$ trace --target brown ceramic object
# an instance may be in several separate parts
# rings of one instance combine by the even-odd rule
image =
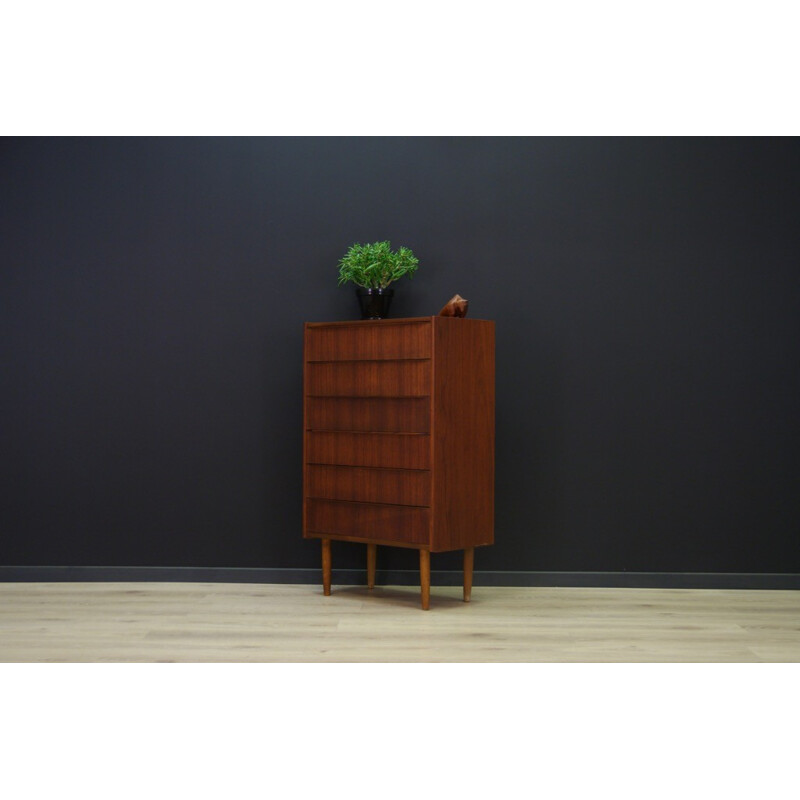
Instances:
[[[442,309],[438,316],[453,317],[465,317],[467,313],[469,301],[456,294]]]

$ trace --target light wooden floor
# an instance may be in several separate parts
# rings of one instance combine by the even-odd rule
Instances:
[[[332,597],[323,597],[321,587],[309,585],[159,583],[0,583],[0,661],[5,662],[524,662],[706,662],[800,661],[800,591],[475,587],[470,604],[463,604],[459,587],[432,587],[431,611],[419,609],[419,589],[412,587],[333,587]]]

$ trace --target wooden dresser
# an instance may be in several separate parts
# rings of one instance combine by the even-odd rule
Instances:
[[[470,600],[474,547],[494,543],[494,501],[495,327],[492,321],[446,317],[306,323],[304,333],[304,480],[303,537],[322,539],[323,593],[330,595],[332,540],[366,543],[368,588],[374,587],[377,544],[419,549],[422,609],[430,607],[430,553],[464,550],[464,601]]]

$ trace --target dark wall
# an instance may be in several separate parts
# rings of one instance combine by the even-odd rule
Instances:
[[[234,139],[110,139],[4,139],[0,145],[0,419],[0,565],[318,566],[318,545],[301,540],[301,323],[356,317],[353,289],[336,287],[336,262],[351,242],[384,239],[411,247],[422,263],[416,278],[397,283],[393,316],[432,315],[455,291],[470,299],[470,315],[497,321],[497,449],[496,546],[480,552],[475,569],[606,571],[800,572],[800,139],[280,138]],[[335,565],[361,566],[362,549],[344,545]],[[385,566],[413,566],[413,554],[393,549],[383,556]],[[435,569],[457,564],[451,554],[436,557]]]

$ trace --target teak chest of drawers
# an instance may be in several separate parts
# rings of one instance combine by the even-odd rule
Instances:
[[[494,543],[494,418],[495,412],[494,321],[444,317],[417,318],[305,324],[304,336],[304,459],[303,537],[322,539],[323,589],[330,594],[332,540],[367,543],[367,573],[369,589],[374,587],[377,544],[419,549],[422,608],[430,607],[430,552],[464,550],[464,600],[470,600],[474,547]]]

